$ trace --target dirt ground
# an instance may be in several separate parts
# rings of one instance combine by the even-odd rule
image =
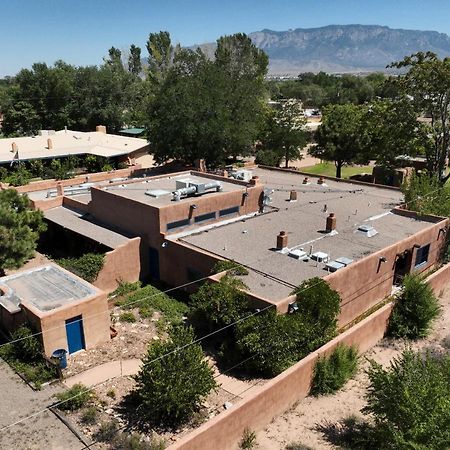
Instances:
[[[369,364],[367,359],[373,359],[384,366],[388,366],[393,357],[397,357],[408,344],[403,341],[384,339],[363,356],[358,374],[344,386],[345,387],[333,396],[308,397],[291,409],[275,419],[262,431],[257,434],[258,449],[269,450],[285,449],[287,445],[295,443],[304,445],[316,450],[337,448],[325,440],[323,434],[318,430],[318,426],[338,422],[351,415],[362,416],[360,410],[365,404],[364,396],[368,385],[368,378],[365,372]],[[428,338],[409,344],[414,351],[431,347],[437,350],[444,351],[443,340],[450,336],[450,289],[448,288],[440,300],[443,308],[441,317],[435,322],[432,332]]]

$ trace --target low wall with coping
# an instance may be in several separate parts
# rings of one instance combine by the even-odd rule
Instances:
[[[436,296],[442,296],[443,292],[449,283],[450,279],[450,262],[436,271],[426,278],[427,282],[433,290]]]
[[[340,343],[357,346],[360,353],[365,352],[383,338],[393,305],[389,303],[299,362],[262,386],[253,394],[207,422],[191,433],[169,447],[170,450],[209,450],[213,447],[217,450],[223,450],[237,448],[237,444],[241,438],[245,429],[258,430],[266,426],[271,420],[308,395],[314,366],[319,356],[330,352]]]

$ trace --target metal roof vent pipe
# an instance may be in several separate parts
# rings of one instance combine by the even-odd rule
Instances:
[[[51,150],[52,148],[53,150],[53,144],[52,139],[48,138],[47,141],[47,149]]]
[[[279,235],[277,237],[277,241],[276,246],[277,250],[282,250],[286,248],[287,248],[288,241],[288,237],[286,232],[284,231],[280,231]]]
[[[296,202],[297,200],[297,191],[293,190],[291,190],[290,193],[289,202]]]
[[[330,213],[326,220],[326,232],[329,233],[336,230],[336,218],[334,213]]]
[[[317,182],[317,184],[321,185],[324,184],[324,177],[320,176]]]
[[[305,184],[309,184],[309,178],[307,177],[306,176],[303,180],[302,184],[307,185]]]
[[[12,153],[16,153],[18,150],[18,144],[17,146],[16,142],[12,142],[11,147],[12,147],[11,151]]]

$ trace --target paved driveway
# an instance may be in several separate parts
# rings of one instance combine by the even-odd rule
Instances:
[[[34,417],[12,427],[0,431],[0,448],[6,450],[20,450],[24,449],[31,450],[38,449],[55,450],[66,449],[81,450],[84,446],[70,431],[66,426],[48,410]],[[0,429],[19,420],[43,409],[55,401],[53,395],[62,389],[57,386],[47,387],[40,391],[34,391],[16,375],[4,361],[0,359]]]

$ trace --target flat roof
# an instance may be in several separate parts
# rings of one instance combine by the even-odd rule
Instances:
[[[75,155],[89,154],[106,157],[112,157],[124,155],[137,151],[147,146],[148,142],[144,139],[132,137],[107,134],[100,132],[84,132],[68,130],[61,130],[50,134],[46,133],[32,137],[26,137],[4,138],[0,139],[0,163],[7,163],[12,161],[15,155],[12,151],[12,144],[14,143],[18,146],[19,160],[25,160],[44,159]],[[52,149],[48,149],[47,144],[49,138],[52,142]]]
[[[177,181],[190,181],[196,183],[210,183],[217,180],[202,176],[197,173],[187,172],[175,175],[169,175],[161,177],[152,177],[129,180],[120,185],[104,186],[99,188],[105,190],[119,196],[134,200],[138,202],[157,207],[161,207],[184,202],[191,202],[197,197],[193,196],[182,198],[179,202],[174,202],[172,194],[177,188]],[[222,192],[245,191],[246,187],[245,185],[228,182],[224,180],[219,180],[222,188]],[[220,195],[214,190],[210,190],[201,195],[204,196],[209,196]],[[152,193],[156,196],[147,195],[146,192]]]
[[[217,255],[243,264],[251,268],[250,274],[242,278],[253,293],[275,301],[285,298],[303,281],[311,277],[328,275],[324,264],[311,260],[306,262],[276,251],[276,238],[280,231],[286,231],[288,236],[288,248],[293,251],[302,249],[307,253],[324,252],[333,260],[343,257],[356,261],[430,226],[429,221],[406,217],[394,213],[392,209],[402,201],[401,191],[371,186],[326,180],[324,185],[318,185],[316,177],[308,176],[311,184],[303,185],[304,175],[260,169],[254,169],[254,175],[258,175],[266,188],[273,189],[272,202],[266,213],[244,220],[211,229],[206,232],[195,232],[179,239],[184,242]],[[337,234],[324,234],[327,217],[332,211],[337,217]],[[378,233],[371,238],[357,229],[361,225],[373,226]],[[297,191],[298,201],[289,203],[289,193],[292,189]]]
[[[106,228],[102,225],[95,223],[94,219],[88,214],[82,211],[75,209],[61,206],[44,211],[44,215],[46,219],[76,233],[84,236],[109,248],[114,249],[128,242],[129,238],[124,235]]]
[[[20,311],[19,305],[24,302],[29,303],[42,312],[46,312],[89,297],[99,292],[97,288],[69,273],[56,265],[47,265],[25,271],[20,272],[6,277],[0,278],[0,288],[5,294],[0,296],[0,304],[12,313]]]

